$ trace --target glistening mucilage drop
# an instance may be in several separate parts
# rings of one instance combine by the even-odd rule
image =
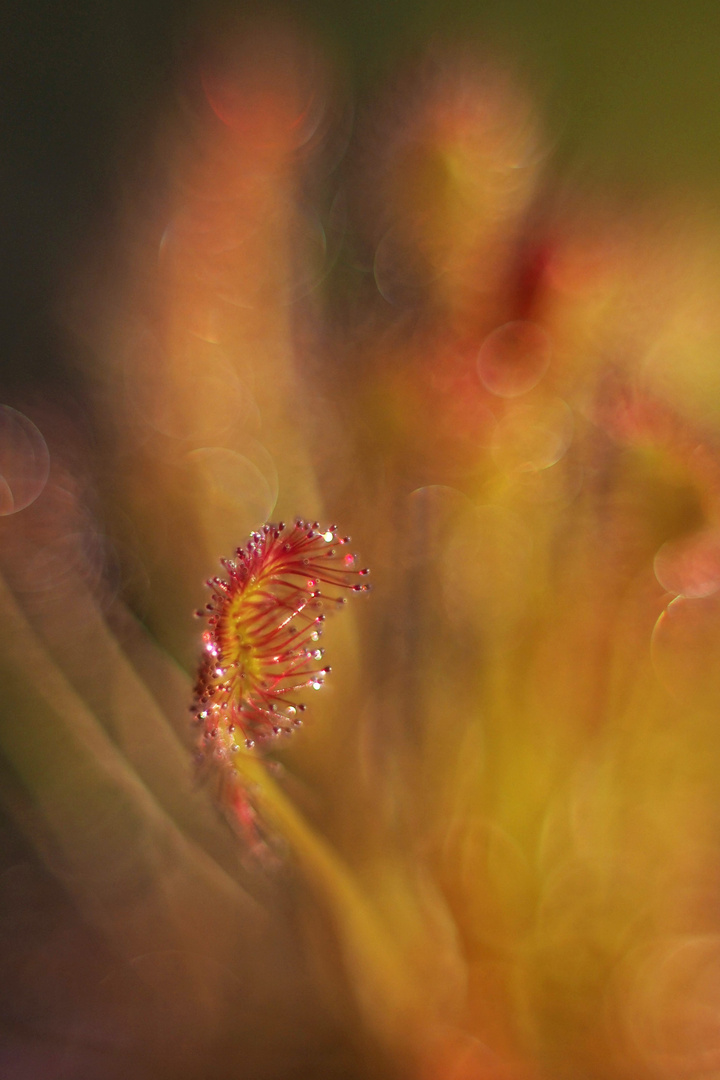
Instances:
[[[194,691],[193,712],[201,729],[199,747],[202,758],[222,759],[237,751],[239,740],[248,748],[298,727],[306,704],[296,698],[302,691],[321,688],[330,668],[320,663],[324,652],[318,645],[326,612],[345,603],[344,592],[367,592],[370,586],[363,580],[370,570],[356,568],[356,557],[346,549],[351,537],[339,537],[337,527],[297,519],[293,525],[269,524],[251,535],[245,547],[238,548],[233,558],[220,560],[227,577],[214,577],[207,582],[212,594],[204,610],[196,612],[207,624],[203,636],[204,650]]]

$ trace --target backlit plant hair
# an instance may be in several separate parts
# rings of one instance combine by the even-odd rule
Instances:
[[[318,646],[327,609],[345,604],[345,592],[366,592],[370,586],[361,580],[370,570],[356,568],[356,556],[347,550],[350,537],[339,537],[335,525],[322,529],[318,523],[297,519],[293,525],[267,524],[252,534],[245,547],[238,548],[233,559],[221,559],[227,578],[213,577],[207,583],[213,594],[204,609],[195,613],[208,621],[203,636],[204,650],[194,691],[193,713],[201,726],[200,749],[202,757],[223,760],[243,746],[248,749],[300,725],[305,703],[296,699],[303,690],[321,688],[330,668],[322,664],[323,650]]]

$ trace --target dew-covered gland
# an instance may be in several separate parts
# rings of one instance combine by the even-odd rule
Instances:
[[[368,591],[370,585],[357,579],[367,577],[369,568],[355,569],[356,557],[343,551],[350,537],[339,537],[336,525],[323,528],[317,523],[298,518],[292,526],[269,524],[251,535],[245,547],[237,549],[232,559],[220,560],[227,577],[212,577],[207,582],[212,600],[196,613],[207,621],[202,637],[203,651],[194,692],[193,717],[201,726],[200,751],[207,757],[209,739],[233,754],[242,743],[248,749],[299,726],[306,705],[296,697],[304,691],[321,689],[331,667],[319,665],[325,651],[317,647],[327,609],[339,608],[344,593]]]

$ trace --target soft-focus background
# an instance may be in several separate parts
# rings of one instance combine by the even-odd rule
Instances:
[[[716,299],[720,278],[720,7],[709,3],[308,3],[282,7],[180,3],[37,4],[5,3],[0,18],[2,253],[0,404],[0,1075],[9,1080],[71,1080],[402,1076],[454,1080],[720,1076],[720,802],[717,795],[720,622],[720,335]],[[375,591],[327,626],[331,678],[291,746],[239,765],[263,842],[254,845],[194,770],[189,710],[203,580],[262,520],[299,514],[338,522],[373,569]]]
[[[173,92],[179,63],[198,29],[216,9],[203,2],[59,4],[30,1],[3,4],[2,27],[3,235],[2,326],[4,379],[23,383],[37,378],[68,382],[74,351],[58,326],[53,303],[58,291],[87,249],[104,248],[112,259],[118,194],[137,168],[139,185],[147,183],[143,154],[156,129],[157,111]],[[592,185],[606,182],[630,194],[675,188],[687,193],[689,202],[714,198],[720,181],[717,146],[720,135],[720,99],[716,49],[720,28],[720,13],[712,0],[694,0],[681,6],[667,0],[652,4],[611,2],[588,6],[562,2],[440,3],[304,2],[287,9],[328,43],[360,99],[374,92],[409,52],[438,35],[471,42],[514,65],[538,95],[559,175]],[[253,4],[226,4],[225,10],[252,13]]]

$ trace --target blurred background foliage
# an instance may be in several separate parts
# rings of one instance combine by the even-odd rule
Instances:
[[[102,1056],[103,1023],[118,1038],[124,1038],[128,1031],[155,1026],[155,1017],[167,1013],[167,1033],[153,1043],[155,1031],[147,1031],[158,1058],[149,1060],[144,1074],[155,1079],[157,1076],[207,1077],[201,1045],[196,1045],[197,1064],[190,1059],[183,1043],[175,1039],[192,1027],[190,1013],[195,1007],[179,990],[171,1013],[164,990],[168,986],[184,986],[183,977],[202,995],[206,984],[199,983],[193,966],[199,955],[203,963],[196,964],[207,980],[206,1014],[194,1023],[207,1027],[208,1040],[227,1069],[213,1076],[235,1076],[239,1057],[251,1048],[257,1061],[246,1063],[247,1076],[308,1076],[308,1064],[318,1047],[324,1048],[327,1076],[351,1076],[358,1067],[357,1047],[349,1046],[344,1033],[353,1027],[344,1013],[337,1024],[327,1002],[318,1002],[308,993],[308,985],[335,985],[337,957],[324,955],[320,946],[301,955],[294,921],[302,910],[292,887],[266,903],[272,917],[266,918],[262,903],[238,903],[242,874],[233,863],[237,856],[231,837],[219,829],[208,803],[197,792],[186,803],[180,780],[189,785],[187,759],[165,731],[165,713],[183,732],[188,697],[187,683],[165,658],[151,654],[148,660],[145,643],[132,653],[134,639],[126,626],[123,649],[129,650],[135,669],[118,661],[113,637],[87,613],[95,611],[83,591],[66,587],[60,590],[50,629],[66,669],[73,674],[91,707],[101,712],[91,699],[96,688],[101,705],[106,687],[101,664],[91,662],[92,678],[85,680],[76,636],[89,656],[102,656],[104,648],[115,664],[107,669],[121,675],[110,695],[114,711],[102,718],[115,740],[125,746],[131,767],[124,771],[107,751],[106,742],[95,733],[95,743],[85,732],[94,730],[76,700],[53,684],[53,668],[46,672],[41,653],[30,657],[20,646],[24,615],[4,596],[4,632],[6,641],[3,708],[14,724],[18,715],[26,715],[37,725],[28,724],[30,739],[21,723],[7,740],[45,803],[39,803],[48,820],[58,819],[65,831],[66,851],[86,861],[80,866],[89,883],[83,886],[92,897],[101,896],[104,921],[74,918],[67,898],[51,874],[39,869],[39,859],[31,862],[23,840],[12,825],[0,829],[0,870],[7,866],[3,885],[13,901],[12,917],[2,929],[6,942],[16,944],[12,962],[15,965],[0,994],[0,1021],[12,1017],[18,1030],[36,1016],[54,1015],[58,1020],[53,1032],[42,1031],[45,1038],[62,1040],[67,1032],[91,1055],[98,1052],[97,1076],[127,1075],[122,1046],[113,1059],[114,1072]],[[92,400],[101,364],[93,367],[93,356],[78,355],[93,333],[84,338],[76,318],[66,318],[76,273],[79,279],[100,263],[107,281],[122,280],[134,238],[121,232],[127,219],[124,201],[130,195],[142,225],[145,198],[162,200],[166,178],[159,150],[164,117],[181,110],[182,72],[191,66],[203,29],[228,13],[249,17],[266,10],[266,5],[209,6],[208,3],[96,0],[95,3],[38,3],[34,0],[5,3],[0,14],[0,118],[3,125],[3,153],[0,161],[0,196],[2,199],[2,303],[0,304],[0,334],[3,342],[2,401],[32,403],[34,387],[40,399],[52,400],[57,395],[67,417],[68,476],[61,476],[56,489],[72,496],[77,459],[89,457],[90,470],[98,467],[103,455],[93,453],[102,441],[99,433],[80,432],[75,453],[75,428],[90,428]],[[435,37],[471,45],[471,51],[506,63],[544,119],[548,164],[543,183],[553,193],[566,188],[574,192],[604,193],[614,206],[635,208],[665,198],[688,213],[698,204],[711,209],[720,187],[720,157],[716,146],[720,137],[720,70],[715,59],[720,38],[720,8],[714,3],[687,2],[685,5],[661,0],[655,4],[605,3],[591,6],[566,2],[531,3],[530,0],[498,0],[492,3],[449,1],[402,2],[317,0],[289,5],[282,11],[319,38],[320,46],[345,76],[359,113],[376,98],[384,95],[398,75],[402,77],[404,60],[422,51]],[[627,745],[624,721],[609,733],[609,772],[617,760],[620,777],[607,780],[603,756],[592,784],[581,771],[575,776],[575,745],[561,729],[558,734],[559,759],[577,785],[566,798],[575,815],[569,825],[588,843],[590,869],[595,874],[594,857],[600,870],[590,884],[583,878],[575,885],[562,876],[550,880],[558,898],[557,911],[594,912],[596,879],[605,888],[605,877],[612,883],[606,890],[620,910],[616,925],[632,924],[638,896],[646,889],[664,897],[666,870],[668,879],[678,866],[683,870],[686,838],[697,835],[695,802],[711,817],[707,830],[713,842],[707,841],[715,860],[715,765],[718,760],[715,740],[708,736],[714,755],[703,755],[703,737],[685,759],[678,750],[685,742],[663,739],[666,711],[676,712],[672,702],[658,710],[661,737],[654,744],[658,761],[649,756],[643,727],[634,722],[635,712],[629,708]],[[569,639],[576,646],[573,618],[579,627],[594,629],[582,599],[589,594],[596,600],[599,627],[615,632],[614,612],[608,617],[608,572],[617,570],[618,581],[634,569],[622,562],[622,544],[632,553],[634,543],[648,565],[654,550],[668,536],[675,535],[673,522],[665,522],[667,505],[687,527],[698,525],[699,508],[684,503],[685,489],[678,484],[678,495],[674,503],[665,490],[674,491],[672,470],[666,484],[653,482],[661,470],[641,449],[633,455],[621,455],[615,518],[607,512],[603,488],[589,486],[590,509],[565,516],[562,505],[556,521],[558,536],[571,538],[567,542],[587,580],[570,560],[567,594],[571,596],[569,630],[560,620],[558,643],[550,637],[549,654],[556,645],[555,660],[561,658],[567,665],[549,663],[543,668],[542,648],[537,670],[556,673],[559,690],[577,689],[583,707],[577,711],[582,718],[588,699],[592,699],[581,673],[575,681],[575,651],[564,652],[562,645]],[[591,952],[598,940],[603,963],[620,949],[614,938],[616,910],[611,904],[608,931],[604,921],[608,908],[599,905],[599,916],[580,932],[563,922],[560,944],[554,942],[555,892],[546,892],[544,916],[549,927],[547,955],[535,954],[528,979],[538,1000],[529,1001],[528,1014],[537,1019],[545,1075],[576,1077],[578,1075],[565,1033],[568,1015],[579,1030],[590,1033],[589,1046],[577,1051],[577,1058],[596,1059],[594,1076],[639,1076],[637,1072],[623,1072],[607,1059],[606,1046],[594,1049],[596,1013],[601,991]],[[343,813],[326,813],[321,799],[309,783],[299,794],[310,804],[307,816],[321,821],[332,840],[351,852],[360,846],[356,831],[366,841],[369,854],[358,853],[358,879],[375,883],[369,891],[392,936],[395,923],[414,910],[402,891],[418,898],[417,937],[432,951],[437,941],[440,958],[453,955],[443,938],[440,908],[412,865],[414,851],[410,849],[409,868],[395,860],[395,848],[383,849],[384,837],[369,836],[363,808],[354,816],[345,774],[334,767],[343,760],[348,775],[363,764],[358,755],[344,752],[345,731],[330,725],[329,750],[319,765],[312,761],[312,747],[297,752],[301,765],[303,752],[309,757],[297,772],[301,782],[313,777],[313,768],[322,776],[327,804]],[[563,814],[556,811],[550,796],[557,788],[553,762],[543,771],[540,751],[547,748],[547,727],[532,712],[527,720],[495,685],[487,692],[497,705],[490,728],[500,735],[491,750],[500,764],[499,797],[510,837],[514,829],[530,849],[536,841],[522,815],[530,817],[537,805],[547,814],[548,834],[558,838],[558,850],[564,854]],[[430,683],[398,681],[396,706],[393,683],[383,684],[372,667],[375,681],[368,680],[368,710],[382,735],[380,741],[389,764],[386,781],[389,806],[380,809],[391,818],[395,812],[402,823],[404,813],[413,825],[412,811],[424,794],[425,774],[417,771],[413,750],[405,753],[408,776],[400,776],[402,736],[390,726],[398,722],[398,730],[422,703],[444,737],[437,740],[440,754],[430,753],[431,763],[444,783],[444,754],[453,757],[452,739],[447,738],[448,695],[445,680],[438,680],[435,694],[427,692]],[[429,481],[425,476],[409,481],[414,469],[428,470],[428,460],[438,458],[451,475],[453,462],[445,461],[425,439],[425,428],[418,423],[406,476],[405,443],[412,443],[413,432],[391,424],[393,403],[406,400],[408,388],[427,385],[416,374],[430,371],[436,359],[435,344],[431,335],[426,355],[412,339],[406,349],[400,334],[397,355],[391,334],[387,354],[378,352],[377,371],[369,367],[368,383],[385,369],[398,378],[379,382],[373,395],[360,399],[357,413],[375,417],[371,433],[383,433],[378,460],[384,455],[390,463],[385,484],[391,500],[406,481],[409,488]],[[496,833],[466,834],[466,805],[459,808],[457,836],[454,831],[455,818],[448,812],[447,847],[438,873],[455,897],[459,923],[465,918],[478,939],[470,943],[481,957],[488,944],[482,937],[486,925],[495,926],[505,918],[506,910],[464,912],[462,907],[466,881],[482,880],[473,859],[483,862],[488,877],[500,879],[498,894],[515,896],[520,918],[528,907],[521,860],[512,844],[497,852]],[[641,313],[639,336],[653,343],[663,300],[658,283],[664,280],[662,263],[657,279],[652,278],[653,244],[648,244],[645,257],[618,263],[618,310],[600,294],[599,313],[593,312],[596,290],[590,289],[586,307],[582,296],[576,314],[572,299],[568,309],[573,317],[562,323],[563,308],[558,319],[560,330],[566,329],[565,358],[584,358],[585,330],[593,347],[594,317],[604,326],[614,347],[617,326],[623,331],[625,296],[633,317],[636,303]],[[448,588],[454,594],[466,590],[454,613],[458,637],[468,642],[469,661],[457,650],[455,638],[437,648],[433,628],[433,613],[442,604],[432,580],[420,595],[432,646],[425,666],[430,673],[447,667],[452,686],[453,662],[472,678],[455,680],[469,696],[451,700],[459,712],[475,717],[473,605],[488,607],[492,598],[483,593],[484,579],[468,576],[477,585],[477,594],[450,573]],[[697,351],[688,379],[696,392],[690,404],[683,402],[689,414],[707,403],[717,409],[714,322],[711,318],[707,349],[703,352],[695,347],[686,326],[705,334],[705,324],[696,319],[692,303],[685,322],[685,292],[680,288],[680,317],[663,328],[672,360],[678,351],[678,340],[688,352]],[[302,426],[285,422],[297,419],[295,398],[277,404],[277,415],[271,410],[276,396],[273,377],[263,384],[265,435],[288,429],[292,437],[285,446],[285,467],[297,463],[301,482],[285,484],[284,497],[288,500],[315,497],[302,456],[289,443],[302,440]],[[187,627],[181,622],[180,612],[190,612],[183,586],[190,592],[202,576],[199,572],[177,573],[177,563],[168,561],[168,573],[159,586],[154,581],[155,599],[162,597],[166,635],[157,637],[177,657],[183,653],[177,637],[184,637],[187,649]],[[450,518],[460,518],[457,530],[458,563],[513,560],[502,521],[484,547],[462,531],[463,498],[445,508]],[[707,966],[714,971],[718,934],[715,876],[702,914],[672,932],[698,934],[698,927],[707,935],[697,939],[711,955]],[[177,516],[160,536],[162,530],[147,530],[177,558],[176,544],[182,526],[189,566],[199,556],[192,529],[186,528],[185,491],[177,498]],[[240,956],[249,938],[253,945],[239,977],[231,970],[235,996],[218,995],[214,956],[233,955],[231,934],[237,933]],[[376,550],[362,551],[372,565],[381,592],[385,581],[385,596],[394,595],[386,583],[395,574],[396,546],[389,540],[384,554],[382,534],[375,538]],[[156,720],[157,745],[147,739],[147,729],[136,718],[151,715],[143,679],[163,685],[167,695],[154,717]],[[106,945],[105,936],[118,942],[132,957],[122,970],[127,983],[106,989],[111,949]],[[699,853],[687,853],[688,877],[704,904],[705,867],[715,865],[697,839]],[[402,647],[403,633],[397,633],[396,609],[391,606],[382,634],[377,634],[376,654],[391,669],[394,656],[384,645],[397,637]],[[139,930],[134,921],[137,906],[131,893],[127,899],[120,889],[140,886],[136,866],[145,867],[150,898],[143,908],[147,918]],[[127,459],[121,457],[112,484],[105,484],[102,495],[107,501],[118,500],[119,478],[145,491],[142,470],[123,472]],[[70,1065],[55,1067],[47,1055],[35,1066],[27,1056],[25,1073],[15,1075],[78,1078],[91,1073],[69,1072]],[[403,552],[407,588],[415,599],[424,580],[415,566],[433,552]],[[377,463],[369,451],[363,455],[367,503],[380,519],[382,503],[377,499],[373,469]],[[655,832],[665,843],[656,850],[645,844],[643,797],[658,815],[652,819]],[[91,824],[98,827],[87,847],[74,843],[77,829],[88,831],[84,807],[104,807],[105,818],[96,812]],[[106,307],[98,313],[88,309],[101,322],[106,315],[111,330],[116,320],[122,320],[121,304],[114,293],[105,298]],[[370,969],[364,996],[375,1006],[374,981],[395,984],[396,972]],[[707,703],[698,711],[698,728],[706,723],[712,733],[716,714],[715,683]],[[323,863],[323,849],[302,840],[317,864],[312,868],[324,883],[332,877]],[[607,870],[613,863],[605,858],[606,829],[629,835],[627,850],[613,835],[606,843],[620,870],[616,878]],[[73,762],[78,773],[43,774],[44,759]],[[151,525],[166,524],[162,500],[146,498]],[[146,787],[161,787],[163,805],[168,802],[169,817],[149,805]],[[644,415],[635,418],[638,443],[658,434]],[[612,800],[618,790],[637,812],[637,837],[627,828],[626,802]],[[629,901],[617,886],[629,866],[643,882],[628,889]],[[418,625],[405,617],[403,631],[413,647],[409,655],[424,655],[414,638]],[[340,466],[338,488],[331,496],[344,499],[351,509],[357,500],[343,485],[344,461]],[[0,775],[4,803],[9,805],[11,818],[14,798],[13,778]],[[268,323],[279,341],[286,329],[270,304]],[[588,547],[576,542],[566,522],[588,528]],[[414,949],[415,924],[406,919],[408,941],[401,941],[400,956]],[[102,803],[95,790],[96,776],[113,792],[113,801]],[[677,274],[693,296],[694,278],[679,260]],[[632,638],[635,623],[618,607],[618,625]],[[653,1027],[642,1050],[649,1061],[646,1074],[653,1073]],[[168,461],[161,461],[155,488],[147,484],[147,492],[162,491]],[[108,913],[126,900],[129,913],[127,925]],[[564,903],[566,889],[587,889],[574,906]],[[552,867],[557,856],[545,841],[535,846]],[[425,503],[408,504],[407,521],[425,513]],[[642,989],[653,987],[654,956],[641,967],[649,972]],[[119,837],[105,861],[95,856],[99,849],[107,854],[106,834]],[[187,916],[187,911],[212,911],[208,925]],[[20,565],[25,554],[21,528],[13,551]],[[664,770],[681,778],[671,799]],[[277,1051],[278,1033],[286,1032],[281,1064],[271,1055]],[[309,976],[306,965],[326,962],[329,971]],[[641,776],[649,759],[647,791],[639,789],[635,771]],[[441,981],[429,961],[425,981],[433,987]],[[396,998],[404,1005],[405,982],[413,982],[404,970]],[[545,972],[562,972],[559,988],[547,984]],[[511,595],[515,578],[499,580],[500,593]],[[716,651],[701,656],[699,666],[711,671]],[[323,937],[320,920],[310,918],[307,932]],[[65,803],[61,797],[77,788],[84,797],[77,802],[78,812],[71,798]],[[334,882],[342,904],[352,912],[352,899]],[[379,772],[369,750],[367,770],[373,782]],[[51,951],[39,929],[56,930]],[[688,448],[680,435],[671,449],[679,456]],[[643,515],[654,524],[660,519],[657,533],[646,534]],[[679,804],[686,810],[674,818],[677,837],[667,825]],[[514,951],[517,938],[511,925],[507,933],[509,951]],[[696,273],[711,285],[700,297],[713,296],[713,277]],[[471,808],[480,814],[473,801],[473,773],[467,783]],[[607,531],[598,533],[600,544],[596,552],[594,524],[603,523]],[[441,1075],[431,1060],[422,1078]],[[593,825],[600,823],[598,834],[582,829],[586,817]],[[633,639],[624,651],[632,666],[635,656]],[[694,689],[696,665],[683,672]],[[177,291],[181,329],[185,293]],[[381,854],[379,870],[371,858],[376,842]],[[347,699],[357,708],[355,688],[348,684]],[[454,1078],[471,1074],[449,1068],[443,1075]],[[517,577],[533,581],[520,560]],[[226,550],[224,541],[210,546],[214,556]],[[545,700],[534,688],[527,692],[529,701]],[[244,1002],[242,1016],[233,1015],[234,1001]],[[287,975],[279,987],[273,981],[274,970]],[[262,1002],[272,1002],[272,1014],[268,1024]],[[230,866],[238,880],[227,881],[223,867]],[[109,1001],[108,1018],[94,1016],[102,1012],[102,1000]],[[372,1011],[386,1019],[382,998]],[[647,1008],[663,1018],[662,1001]],[[496,683],[506,677],[502,664],[495,669]],[[255,1013],[245,1007],[252,986]],[[685,627],[689,652],[693,654],[694,639]],[[173,919],[167,917],[168,910],[182,928],[176,939]],[[82,635],[68,634],[67,626],[82,627]],[[685,977],[682,967],[673,976],[680,986]],[[72,523],[71,537],[82,532],[82,524]],[[484,1008],[482,985],[473,989]],[[681,707],[692,714],[694,703],[689,699]],[[432,393],[427,404],[428,413],[436,410]],[[603,546],[605,536],[616,542],[619,556],[611,544]],[[604,575],[594,573],[605,555]],[[674,247],[667,245],[667,263],[673,260]],[[174,1046],[175,1057],[163,1057],[168,1046]],[[556,1016],[551,1012],[557,999],[563,1003]],[[661,885],[646,884],[656,872]],[[137,518],[130,518],[130,532],[137,530]],[[713,629],[716,627],[715,608],[709,610]],[[407,789],[407,807],[397,793]],[[497,551],[486,548],[497,535]],[[454,773],[446,787],[454,795]],[[636,854],[647,849],[647,865]],[[663,429],[664,415],[656,419],[656,428]],[[110,388],[105,403],[116,404]],[[361,430],[357,445],[367,450]],[[351,360],[358,358],[353,346],[347,351]],[[515,793],[527,794],[527,808]],[[337,992],[341,1004],[352,995]],[[273,266],[271,245],[264,254]],[[203,500],[198,500],[198,518],[202,518]],[[708,482],[715,494],[715,471]],[[666,863],[667,849],[678,856]],[[493,310],[482,316],[492,325]],[[579,956],[574,969],[566,958]],[[200,411],[190,395],[188,402],[194,411]],[[152,382],[147,395],[155,405]],[[675,431],[668,423],[668,445]],[[211,851],[216,867],[202,853]],[[527,518],[542,518],[531,508]],[[684,900],[677,900],[678,909],[685,913]],[[534,1076],[530,1072],[514,1072],[513,1076]],[[506,1010],[512,1018],[518,1013],[512,1006]],[[118,1010],[130,1010],[117,1022]],[[234,352],[245,363],[242,347]],[[153,956],[166,967],[153,967]],[[50,519],[56,511],[51,505],[46,511]],[[347,720],[352,710],[338,710]],[[177,940],[184,943],[185,952],[176,948]],[[596,452],[589,437],[588,454]],[[620,650],[625,646],[624,636],[618,637]],[[509,884],[502,876],[510,866]],[[113,350],[102,358],[109,365]],[[573,393],[572,379],[568,383],[568,397]],[[568,1059],[562,1073],[560,1056]],[[210,408],[204,419],[215,420]],[[440,425],[440,446],[446,430]],[[623,413],[615,420],[621,430]],[[423,938],[426,925],[434,931]],[[422,417],[422,398],[419,394],[419,415]],[[137,703],[136,715],[127,703]],[[317,1021],[322,1028],[318,1032],[311,1027]],[[293,512],[287,505],[277,513]],[[645,685],[638,679],[639,696]],[[573,717],[573,701],[566,710]],[[418,185],[421,204],[424,186]],[[576,945],[588,946],[586,955]],[[418,358],[426,367],[413,366]],[[248,1034],[260,1030],[254,1041]],[[343,270],[342,259],[338,260],[338,272]],[[100,1031],[99,1047],[93,1041]]]
[[[628,193],[687,188],[704,201],[711,201],[720,188],[720,68],[716,62],[720,31],[720,7],[712,0],[578,3],[567,0],[444,0],[304,0],[286,7],[301,24],[310,26],[343,63],[361,103],[405,54],[436,36],[476,42],[480,49],[506,58],[535,95],[552,144],[552,161],[562,176],[578,183],[613,185]],[[70,347],[58,330],[51,303],[69,268],[76,263],[91,232],[112,235],[112,212],[120,174],[126,178],[128,160],[137,162],[157,120],[157,108],[171,93],[177,69],[199,26],[220,7],[195,0],[103,0],[69,3],[7,0],[0,14],[0,116],[3,150],[0,168],[1,229],[0,295],[3,379],[22,382],[63,372]],[[251,15],[258,5],[227,2],[225,10]]]

